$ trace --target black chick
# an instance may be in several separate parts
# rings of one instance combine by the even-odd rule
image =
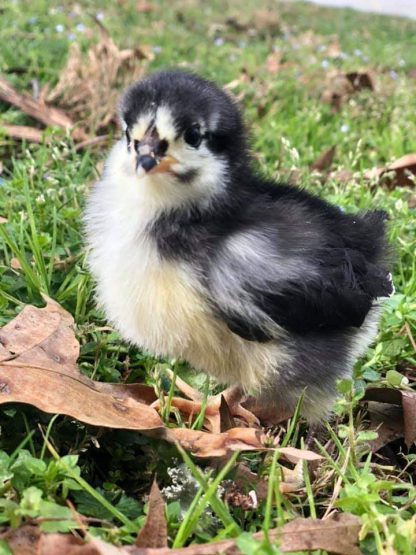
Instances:
[[[388,267],[388,251],[385,235],[385,213],[378,211],[350,215],[303,190],[265,180],[253,169],[241,116],[234,101],[213,83],[186,72],[158,72],[128,88],[121,102],[121,116],[126,135],[113,146],[103,174],[89,198],[86,212],[87,238],[91,249],[90,266],[97,282],[97,296],[107,315],[125,339],[154,354],[186,360],[197,369],[213,375],[220,383],[236,385],[256,395],[262,403],[293,409],[301,393],[305,391],[303,413],[312,422],[327,415],[336,396],[336,381],[351,376],[353,365],[376,335],[381,299],[392,294],[393,288]]]

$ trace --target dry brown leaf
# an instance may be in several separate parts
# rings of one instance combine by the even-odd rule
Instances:
[[[315,461],[322,460],[322,456],[309,450],[305,449],[300,449],[292,447],[285,447],[279,448],[279,446],[275,446],[278,448],[279,452],[284,458],[290,462],[295,464],[302,460],[309,461]]]
[[[220,408],[219,406],[220,428],[220,432],[224,432],[235,427],[236,424],[225,397],[221,394]]]
[[[172,442],[178,442],[185,449],[189,451],[196,456],[204,458],[222,457],[233,451],[240,451],[269,450],[268,439],[266,435],[260,430],[249,428],[234,428],[222,433],[210,433],[182,428],[176,428],[174,429],[166,429],[163,438]]]
[[[364,173],[364,177],[367,179],[372,180],[376,179],[381,181],[391,188],[398,186],[415,186],[416,178],[416,154],[407,154],[384,168],[373,168]]]
[[[8,222],[8,219],[2,216],[0,216],[0,225],[4,224]]]
[[[21,126],[4,124],[0,123],[0,128],[5,131],[7,135],[15,139],[24,140],[31,142],[37,143],[41,143],[43,139],[43,134],[42,130],[33,127],[27,126]]]
[[[406,445],[409,447],[416,442],[416,392],[411,391],[407,391],[391,388],[378,388],[374,387],[366,390],[364,401],[373,401],[401,406],[403,411],[403,433]]]
[[[358,91],[366,89],[374,90],[374,82],[372,76],[367,72],[350,72],[345,74],[346,78],[352,86],[354,91]]]
[[[211,433],[182,428],[178,429],[166,428],[156,410],[150,406],[156,399],[153,389],[143,384],[111,384],[92,381],[80,373],[76,363],[79,353],[79,345],[74,333],[72,316],[55,302],[49,299],[45,308],[27,307],[13,320],[0,330],[0,403],[19,402],[33,405],[46,412],[64,414],[91,425],[134,430],[181,445],[199,457],[220,457],[237,450],[270,450],[270,441],[258,428],[233,428],[223,433]],[[291,458],[309,456],[300,450],[289,451],[286,447],[281,453]]]
[[[80,374],[76,362],[79,355],[79,345],[73,332],[73,318],[56,303],[49,300],[47,306],[41,309],[29,305],[11,322],[0,330],[0,403],[13,402],[31,403],[46,412],[66,414],[89,424],[118,428],[135,429],[156,429],[164,426],[158,414],[139,399],[142,388],[135,385],[109,384],[95,382]]]
[[[400,406],[381,403],[373,401],[369,401],[367,407],[368,414],[370,421],[370,429],[375,431],[379,434],[377,438],[368,442],[372,452],[374,453],[378,451],[389,443],[398,439],[403,438],[404,434],[403,412]]]
[[[112,40],[107,31],[101,23],[97,22],[100,32],[100,40],[90,48],[86,55],[82,53],[78,43],[72,43],[67,62],[61,73],[58,83],[48,96],[49,101],[57,102],[68,111],[74,121],[78,122],[88,135],[93,135],[99,130],[105,129],[110,123],[115,121],[117,101],[121,90],[143,74],[145,67],[143,62],[149,55],[139,48],[134,49],[120,50]]]
[[[237,465],[236,473],[234,477],[234,482],[238,488],[240,488],[243,492],[247,492],[251,490],[255,491],[258,502],[266,499],[268,491],[268,483],[266,479],[261,478],[255,473],[250,470],[247,466],[242,463]]]
[[[332,164],[335,154],[336,150],[336,146],[334,145],[320,155],[315,162],[310,165],[311,170],[315,170],[321,172],[325,170],[329,169]]]
[[[156,480],[155,480],[152,485],[149,497],[149,501],[148,512],[145,523],[139,533],[136,540],[135,545],[138,547],[149,548],[160,548],[167,547],[168,533],[166,516],[165,515],[165,503],[158,486]]]
[[[264,425],[271,426],[276,425],[290,418],[293,414],[293,410],[289,410],[278,406],[269,406],[259,402],[254,396],[249,396],[243,403],[243,407],[255,415]]]
[[[33,543],[27,543],[27,537],[32,535],[36,550],[28,551],[12,551],[16,555],[145,555],[236,555],[241,552],[237,547],[235,538],[204,544],[193,544],[188,547],[176,549],[162,548],[145,548],[134,546],[117,547],[106,543],[98,539],[93,539],[88,543],[81,545],[79,540],[68,535],[56,534],[45,535],[35,531],[33,526],[27,526],[7,532],[0,537],[7,540],[12,549],[19,545],[27,545],[30,549]],[[360,555],[361,551],[358,547],[358,537],[361,527],[361,521],[359,517],[349,514],[342,513],[333,515],[326,520],[319,520],[308,518],[297,518],[278,529],[271,529],[268,534],[270,541],[279,545],[279,549],[284,552],[323,550],[340,555]],[[261,542],[264,538],[263,532],[258,532],[252,535],[257,540]],[[26,543],[19,543],[19,536],[26,535]]]

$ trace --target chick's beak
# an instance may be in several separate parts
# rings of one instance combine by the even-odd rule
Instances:
[[[164,140],[160,140],[159,136],[156,130],[153,128],[146,133],[142,139],[136,144],[135,149],[137,154],[136,169],[139,173],[144,171],[147,174],[151,174],[172,172],[171,167],[173,164],[178,163],[176,159],[166,153],[168,146],[167,142]]]

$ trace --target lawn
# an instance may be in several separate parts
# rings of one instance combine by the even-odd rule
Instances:
[[[86,147],[74,134],[43,125],[8,102],[0,102],[0,325],[5,325],[20,313],[25,305],[44,306],[42,294],[51,297],[74,317],[80,349],[78,364],[82,374],[100,382],[141,383],[156,387],[158,394],[174,390],[167,368],[204,393],[220,389],[181,362],[160,360],[123,342],[94,303],[94,284],[87,270],[81,216],[90,185],[99,177],[110,142],[120,133],[113,120],[112,96],[137,75],[163,68],[188,68],[225,86],[242,103],[259,171],[276,180],[289,180],[348,210],[384,209],[389,215],[389,236],[394,249],[395,295],[386,302],[378,340],[356,365],[353,382],[342,381],[333,419],[309,448],[323,457],[318,464],[301,463],[298,485],[286,491],[278,485],[290,481],[289,465],[280,458],[279,451],[239,453],[221,460],[193,458],[172,444],[132,431],[90,426],[66,416],[52,416],[25,404],[9,403],[0,405],[0,523],[5,527],[18,527],[27,522],[40,527],[42,532],[69,532],[120,545],[131,545],[146,521],[149,491],[155,475],[165,500],[169,546],[174,548],[237,537],[238,546],[243,553],[279,553],[279,545],[267,533],[262,540],[252,534],[282,526],[299,517],[322,518],[330,513],[351,514],[361,519],[360,548],[363,553],[413,554],[416,541],[415,449],[416,385],[416,159],[395,174],[368,171],[387,167],[405,155],[416,153],[416,21],[320,8],[309,4],[256,1],[205,2],[193,0],[166,1],[58,2],[14,0],[0,6],[0,73],[17,92],[47,96],[62,78],[68,54],[78,47],[84,59],[106,31],[120,51],[129,49],[131,64],[124,62],[112,89],[93,79],[102,75],[91,60],[80,81],[92,87],[95,104],[85,104],[84,113],[76,110],[86,99],[76,97],[82,85],[54,97],[53,105],[66,109],[79,129],[88,134]],[[296,414],[289,421],[265,429],[271,438],[278,435],[281,446],[304,448],[308,432],[306,422]],[[267,493],[255,504],[236,478],[236,467],[252,471]],[[6,126],[30,126],[43,131],[40,142],[21,141],[9,135]],[[366,389],[382,387],[388,402],[376,405],[363,400]],[[409,401],[403,423],[400,406],[393,404],[403,391]],[[162,411],[167,426],[188,426],[181,419]],[[10,553],[5,537],[0,543],[0,555]],[[319,157],[334,146],[333,155],[316,164]],[[95,144],[91,139],[97,131],[104,138]]]

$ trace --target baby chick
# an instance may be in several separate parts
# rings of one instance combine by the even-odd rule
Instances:
[[[89,196],[85,215],[91,270],[97,282],[97,296],[109,319],[126,340],[158,356],[183,359],[197,369],[208,373],[221,382],[255,394],[261,404],[292,410],[304,391],[303,413],[312,423],[328,415],[336,395],[336,380],[351,376],[353,365],[375,338],[380,312],[380,299],[394,292],[388,267],[388,251],[385,235],[385,213],[378,211],[350,215],[301,189],[269,181],[254,171],[242,118],[234,101],[213,83],[189,73],[168,71],[154,74],[132,85],[124,94],[121,104],[121,116],[125,133],[110,152],[103,175]]]

